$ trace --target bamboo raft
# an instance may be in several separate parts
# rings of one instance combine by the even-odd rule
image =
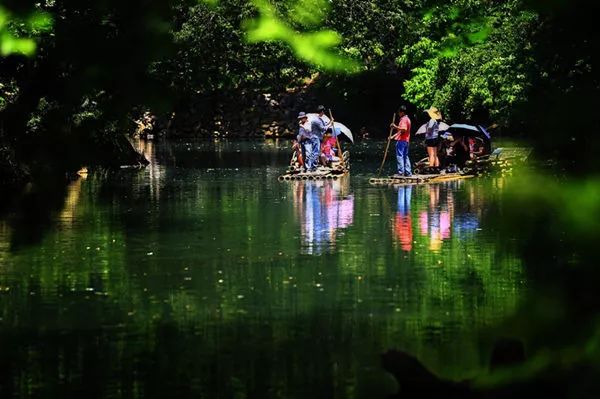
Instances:
[[[349,173],[347,169],[339,168],[332,168],[320,167],[314,172],[305,172],[295,169],[290,168],[285,174],[278,177],[278,181],[287,181],[310,180],[336,180],[344,177],[348,175]]]
[[[426,174],[414,175],[409,177],[405,176],[397,175],[381,178],[371,178],[368,182],[372,185],[403,185],[424,184],[435,183],[458,180],[474,177],[472,174],[450,173],[444,174]]]
[[[349,154],[347,151],[343,153],[344,161],[333,162],[330,166],[319,166],[315,172],[305,172],[301,166],[297,162],[297,158],[296,153],[293,154],[292,159],[286,173],[278,177],[279,182],[288,181],[311,180],[336,180],[349,175],[350,165]]]

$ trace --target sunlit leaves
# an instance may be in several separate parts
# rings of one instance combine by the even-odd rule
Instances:
[[[467,33],[466,36],[469,42],[473,44],[480,43],[484,42],[492,32],[492,27],[486,24],[484,24],[480,29],[476,30],[473,32]]]
[[[53,21],[51,16],[46,13],[37,11],[33,12],[30,16],[24,19],[13,15],[6,9],[0,7],[0,55],[5,56],[13,54],[19,54],[27,56],[31,56],[35,53],[37,45],[33,37],[48,31],[52,28]]]
[[[290,9],[288,13],[290,20],[297,22],[297,23],[306,27],[314,27],[321,24],[330,8],[329,2],[326,0],[297,0]]]
[[[35,33],[47,32],[52,28],[53,24],[53,20],[50,14],[42,12],[34,12],[27,20],[27,26],[30,32]]]
[[[422,108],[433,104],[445,110],[445,115],[452,118],[470,118],[477,110],[486,109],[494,120],[501,123],[507,120],[514,105],[524,101],[529,80],[525,71],[531,60],[527,55],[530,48],[528,32],[535,25],[536,15],[530,12],[520,11],[518,1],[494,6],[470,1],[456,1],[455,5],[446,9],[441,7],[428,10],[422,18],[423,37],[413,44],[404,47],[402,55],[396,59],[397,64],[412,71],[411,77],[405,83],[405,98]]]
[[[324,30],[305,32],[299,32],[295,30],[277,14],[275,8],[267,1],[255,0],[254,3],[259,11],[259,17],[250,21],[246,21],[247,39],[249,43],[268,42],[283,42],[291,47],[298,58],[317,66],[329,70],[345,72],[356,72],[361,67],[357,61],[342,55],[334,48],[341,43],[341,36],[334,30]],[[310,0],[302,1],[296,6],[291,10],[298,9]],[[306,20],[312,24],[317,22],[319,17]]]

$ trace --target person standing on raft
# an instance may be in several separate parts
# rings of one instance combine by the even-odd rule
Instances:
[[[407,111],[406,106],[402,105],[397,112],[400,117],[398,125],[393,123],[389,126],[394,129],[395,133],[389,138],[396,140],[396,149],[397,167],[398,175],[408,177],[412,176],[411,164],[408,156],[411,126],[411,122],[406,113]]]
[[[439,130],[440,122],[442,119],[442,113],[435,107],[431,107],[424,111],[429,115],[430,119],[426,126],[426,130],[425,143],[427,148],[428,158],[428,164],[430,171],[439,173],[440,162],[438,157],[439,139]]]
[[[333,124],[325,115],[325,108],[323,105],[319,105],[317,108],[318,117],[311,120],[311,129],[313,134],[317,136],[318,140],[317,147],[313,150],[320,154],[321,147],[321,143],[324,137],[325,132],[330,128],[332,128]]]
[[[299,120],[299,132],[297,138],[298,141],[302,146],[304,162],[304,169],[311,172],[316,170],[318,164],[318,160],[320,152],[320,142],[318,136],[311,131],[311,125],[305,112],[300,112],[297,119]]]

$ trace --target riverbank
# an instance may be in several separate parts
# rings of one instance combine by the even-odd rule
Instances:
[[[0,142],[0,187],[10,188],[22,186],[26,183],[31,181],[45,179],[49,176],[72,175],[83,167],[92,168],[96,167],[111,168],[118,168],[124,166],[142,167],[149,163],[145,156],[136,150],[125,135],[116,135],[110,138],[95,140],[80,137],[69,143],[59,142],[60,143],[34,145],[23,140],[17,145],[11,145]]]

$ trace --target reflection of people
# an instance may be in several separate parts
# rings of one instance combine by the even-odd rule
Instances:
[[[394,223],[394,229],[396,237],[400,243],[401,249],[405,251],[411,251],[412,249],[413,238],[412,223],[410,212],[410,206],[412,190],[412,186],[402,186],[398,188],[398,212],[396,215]]]
[[[431,107],[426,111],[430,118],[430,120],[426,126],[426,133],[425,142],[429,159],[428,164],[430,168],[439,168],[440,164],[437,153],[438,153],[439,143],[439,127],[442,116],[441,112],[435,107]]]
[[[411,128],[411,122],[406,113],[407,109],[403,104],[398,111],[400,118],[398,125],[393,123],[389,126],[395,130],[395,134],[390,137],[397,141],[396,143],[397,170],[399,175],[408,176],[412,176],[411,166],[408,153],[409,149],[409,145]]]
[[[440,185],[431,185],[429,188],[429,208],[420,213],[419,218],[419,230],[421,235],[429,237],[429,249],[433,251],[437,251],[441,248],[443,241],[450,238],[451,234],[451,228],[452,218],[447,209],[444,211],[440,205]]]
[[[324,181],[299,181],[295,183],[294,200],[294,207],[300,223],[302,245],[304,253],[313,254],[320,254],[328,247],[335,245],[337,232],[351,225],[353,221],[354,199],[351,195],[346,197],[342,196],[343,183],[339,180],[333,181],[328,180]]]

